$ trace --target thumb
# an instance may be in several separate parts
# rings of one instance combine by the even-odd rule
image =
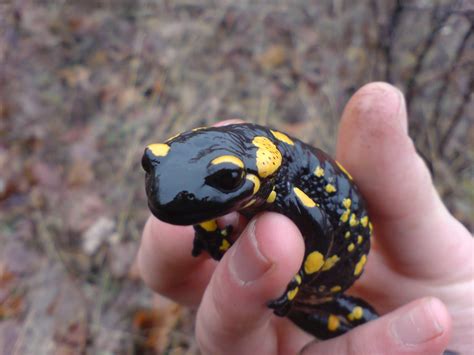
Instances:
[[[448,343],[451,331],[451,319],[447,310],[443,303],[435,298],[424,298],[412,302],[371,322],[365,324],[339,337],[323,342],[312,342],[302,350],[301,355],[320,354],[401,354],[407,353],[414,354],[441,354],[445,349]]]

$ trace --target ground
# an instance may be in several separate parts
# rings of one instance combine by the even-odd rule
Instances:
[[[235,117],[276,127],[333,153],[338,123],[344,104],[357,88],[370,81],[385,80],[397,86],[407,95],[411,136],[432,169],[436,185],[452,213],[471,229],[474,223],[473,212],[474,185],[472,177],[474,132],[472,121],[474,115],[473,8],[469,1],[346,1],[267,0],[262,2],[125,0],[79,1],[0,1],[0,354],[79,353],[128,354],[133,353],[198,354],[193,335],[193,312],[153,295],[141,282],[133,262],[147,213],[140,159],[145,144],[157,142],[180,131]]]

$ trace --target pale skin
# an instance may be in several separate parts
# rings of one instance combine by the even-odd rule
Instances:
[[[433,186],[430,174],[407,134],[407,117],[403,97],[398,90],[385,83],[372,83],[361,88],[351,99],[344,110],[339,133],[336,158],[350,171],[367,201],[375,232],[374,241],[363,276],[350,291],[371,303],[383,316],[334,339],[320,342],[300,330],[285,318],[276,317],[265,305],[267,301],[279,297],[302,263],[304,245],[300,232],[288,218],[274,213],[263,213],[257,216],[245,227],[246,222],[235,214],[224,217],[222,224],[234,223],[240,234],[239,239],[218,263],[205,255],[191,258],[193,228],[166,224],[151,216],[146,224],[138,257],[138,262],[143,279],[155,291],[185,305],[197,308],[196,339],[203,354],[342,354],[346,353],[363,354],[437,354],[448,348],[466,355],[474,349],[474,241],[468,230],[448,212]]]

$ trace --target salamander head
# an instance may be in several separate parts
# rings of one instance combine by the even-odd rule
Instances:
[[[240,208],[249,201],[257,190],[256,185],[260,183],[246,163],[250,158],[248,150],[239,139],[227,130],[216,128],[211,128],[182,134],[164,143],[149,145],[145,150],[142,160],[142,165],[146,173],[146,191],[150,209],[155,216],[164,222],[181,225],[187,225],[199,223],[223,215]]]

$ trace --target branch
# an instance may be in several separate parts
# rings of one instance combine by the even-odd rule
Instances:
[[[441,156],[445,156],[445,149],[455,129],[461,120],[464,110],[471,96],[474,91],[474,69],[470,73],[470,81],[467,89],[464,93],[462,100],[458,107],[458,108],[453,117],[448,128],[445,133],[442,137],[440,143],[438,147],[438,151]]]

